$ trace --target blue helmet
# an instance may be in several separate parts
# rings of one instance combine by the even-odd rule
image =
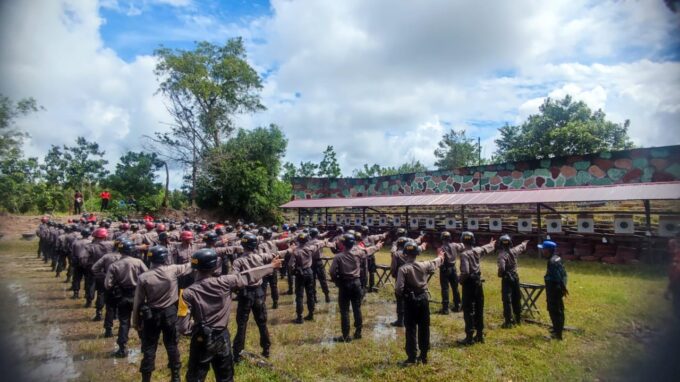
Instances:
[[[537,248],[544,249],[550,249],[554,250],[557,246],[558,245],[554,242],[549,240],[547,240],[537,246],[539,247]]]

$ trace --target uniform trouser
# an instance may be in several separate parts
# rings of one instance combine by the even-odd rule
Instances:
[[[262,281],[263,281],[262,286],[265,293],[265,297],[264,298],[266,303],[267,290],[269,286],[271,290],[271,295],[272,301],[276,303],[279,299],[278,284],[278,273],[276,269],[273,273],[263,278]]]
[[[341,328],[343,337],[348,337],[349,335],[350,324],[349,319],[349,310],[351,304],[354,318],[354,326],[356,331],[360,332],[362,328],[362,314],[361,310],[362,288],[359,279],[351,279],[353,280],[339,281],[339,291],[338,300],[341,317]]]
[[[288,290],[289,293],[293,291],[294,283],[294,277],[293,273],[289,271],[286,269],[287,270],[283,271],[282,271],[282,275],[285,271],[286,278],[287,278]],[[283,264],[287,265],[290,261],[291,254],[287,254],[284,256],[284,260]],[[287,266],[283,266],[285,267],[282,267],[282,270],[287,268]]]
[[[108,209],[108,205],[109,201],[108,199],[101,199],[101,203],[100,212]]]
[[[370,255],[367,259],[368,265],[367,263],[368,279],[368,289],[371,290],[374,288],[375,284],[375,275],[377,270],[375,257],[374,255]]]
[[[67,265],[67,261],[68,257],[66,253],[62,251],[60,251],[57,262],[56,270],[56,274],[59,275],[62,271],[66,269]]]
[[[422,357],[426,358],[429,349],[430,331],[430,316],[428,296],[427,293],[422,293],[414,298],[409,296],[404,296],[405,312],[404,320],[405,330],[405,349],[409,359],[415,359],[419,347]]]
[[[402,323],[404,322],[405,309],[404,298],[401,296],[395,294],[396,300],[396,304],[397,322]]]
[[[484,308],[484,297],[482,281],[476,278],[466,280],[462,285],[462,306],[464,315],[465,329],[467,337],[471,336],[476,329],[477,336],[481,336],[483,334],[484,324],[483,312]]]
[[[113,296],[111,292],[105,291],[103,294],[105,305],[106,310],[104,316],[103,325],[104,329],[112,329],[115,320],[117,316],[117,309],[118,303],[117,299]]]
[[[79,292],[81,288],[81,282],[85,274],[86,270],[84,267],[78,264],[73,264],[72,290],[75,292]]]
[[[320,260],[312,265],[312,269],[314,273],[314,277],[318,280],[324,295],[329,296],[329,290],[326,273],[323,261]],[[316,294],[316,286],[314,290]]]
[[[443,265],[440,269],[440,282],[442,301],[442,310],[449,310],[449,287],[453,292],[453,303],[455,308],[460,308],[461,300],[458,288],[459,278],[455,266],[448,265]]]
[[[91,269],[87,268],[86,267],[84,277],[84,283],[85,297],[87,302],[94,300],[96,289],[96,282],[95,277]]]
[[[37,251],[37,258],[40,258],[43,253],[44,247],[44,241],[42,237],[39,237],[39,239]]]
[[[507,275],[502,278],[502,298],[504,319],[506,323],[512,322],[519,323],[521,320],[521,307],[520,282],[518,276],[516,275]]]
[[[117,305],[119,325],[118,331],[117,344],[122,347],[126,345],[128,341],[128,336],[130,327],[130,323],[133,307],[135,288],[123,289],[120,299],[119,298]]]
[[[105,280],[102,278],[98,278],[95,280],[96,294],[95,304],[96,314],[100,314],[106,303],[106,299],[107,291],[104,285]],[[133,299],[134,297],[134,289],[133,291]]]
[[[311,316],[314,312],[315,304],[314,297],[315,293],[314,288],[314,274],[311,268],[307,268],[305,269],[298,269],[295,273],[295,294],[296,312],[297,316],[301,316],[303,312],[303,294],[306,294],[308,311]]]
[[[680,319],[680,282],[675,282],[671,284],[670,285],[670,290],[672,295],[673,311],[676,317],[676,318]]]
[[[81,203],[76,203],[78,202],[74,203],[74,214],[77,215],[81,214]]]
[[[213,332],[213,336],[222,336],[226,344],[223,351],[217,353],[210,360],[205,360],[205,353],[204,340],[199,340],[198,334],[194,334],[191,339],[190,346],[190,351],[188,363],[188,367],[185,378],[186,382],[203,382],[206,378],[208,372],[211,366],[212,366],[216,382],[229,382],[233,381],[234,370],[233,367],[233,356],[231,350],[229,331],[226,328],[220,332]]]
[[[181,365],[178,347],[178,334],[176,326],[177,320],[177,305],[173,304],[163,309],[152,309],[152,319],[143,321],[143,325],[141,333],[141,349],[143,356],[140,367],[140,373],[151,372],[155,370],[155,358],[160,335],[163,334],[163,341],[168,357],[168,368],[173,369],[179,369]]]
[[[237,331],[233,345],[234,355],[239,356],[242,350],[244,349],[247,325],[250,313],[252,311],[254,319],[258,327],[260,336],[260,345],[263,350],[268,350],[271,345],[270,338],[267,326],[267,316],[266,305],[264,301],[264,293],[261,286],[253,288],[247,288],[239,293],[236,317],[237,325]]]
[[[552,322],[554,332],[559,335],[561,335],[564,327],[565,317],[563,299],[563,289],[560,283],[548,282],[546,286],[547,308]]]
[[[365,293],[365,290],[368,284],[368,272],[366,260],[362,260],[361,262],[360,273],[360,283],[362,290],[363,288],[363,293]]]

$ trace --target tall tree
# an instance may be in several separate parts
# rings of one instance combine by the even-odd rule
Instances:
[[[161,185],[155,182],[156,176],[155,172],[162,166],[162,162],[158,160],[156,153],[132,152],[126,152],[120,159],[116,166],[115,172],[107,178],[106,183],[109,187],[119,193],[124,197],[135,197],[135,199],[140,199],[157,193],[160,189]]]
[[[435,165],[440,170],[445,170],[468,166],[477,164],[479,160],[479,146],[475,144],[474,139],[466,137],[465,129],[458,131],[451,129],[451,131],[445,134],[442,139],[438,144],[438,148],[435,150],[434,154],[437,159]]]
[[[627,131],[630,123],[627,119],[623,124],[619,124],[607,121],[605,113],[601,110],[593,111],[582,101],[575,101],[568,95],[558,101],[548,97],[539,108],[539,113],[531,116],[520,126],[506,125],[500,129],[501,137],[495,141],[498,148],[496,155],[500,161],[515,161],[548,158],[558,156],[579,155],[603,151],[632,148],[634,144],[630,141]]]
[[[38,111],[44,108],[38,105],[35,99],[31,98],[24,98],[15,103],[8,97],[0,94],[0,159],[10,154],[14,149],[21,153],[21,146],[27,134],[18,130],[15,125],[16,119]]]
[[[177,162],[189,168],[191,173],[191,201],[195,199],[197,178],[201,161],[207,153],[221,145],[235,129],[234,119],[238,114],[255,112],[265,109],[260,100],[261,80],[258,74],[247,62],[245,48],[241,38],[228,39],[224,46],[215,45],[208,42],[199,42],[193,50],[170,49],[162,47],[154,51],[158,61],[155,72],[160,81],[159,91],[170,101],[167,107],[173,118],[169,133],[158,133],[153,137],[149,137],[155,144],[157,152],[164,157]]]
[[[353,177],[360,178],[364,178],[402,174],[421,172],[428,171],[427,167],[413,158],[410,162],[406,162],[397,167],[382,167],[376,163],[370,167],[365,163],[362,169],[355,169],[353,172]]]
[[[75,146],[63,146],[63,159],[66,163],[65,172],[65,184],[68,188],[75,189],[85,189],[92,191],[94,185],[102,181],[108,173],[105,166],[109,162],[103,159],[105,152],[99,148],[99,144],[95,142],[89,142],[83,137],[77,137]]]
[[[341,176],[341,170],[339,165],[337,161],[336,154],[333,147],[329,145],[323,153],[323,158],[319,164],[318,175],[320,177],[333,178],[337,178]]]
[[[318,165],[310,161],[306,161],[304,162],[300,162],[300,166],[298,168],[297,172],[297,176],[302,177],[314,177],[317,173],[318,169]]]

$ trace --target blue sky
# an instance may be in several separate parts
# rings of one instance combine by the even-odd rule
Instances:
[[[37,8],[28,1],[0,2],[0,43],[4,52],[0,65],[0,92],[14,98],[34,96],[47,110],[21,121],[21,127],[32,135],[26,144],[26,153],[42,157],[51,144],[71,144],[78,135],[101,143],[112,165],[127,150],[145,150],[144,137],[166,129],[170,119],[154,73],[153,50],[160,45],[188,50],[201,39],[220,44],[230,37],[243,36],[251,64],[263,77],[262,99],[267,111],[237,117],[242,128],[279,124],[289,140],[286,161],[319,161],[326,145],[334,145],[345,176],[366,163],[396,166],[413,158],[433,167],[436,144],[449,129],[465,129],[470,137],[481,137],[484,157],[493,154],[498,127],[521,122],[536,111],[545,98],[569,95],[607,113],[614,123],[631,119],[630,136],[640,146],[680,145],[680,15],[671,12],[661,0],[498,0],[481,3],[462,0],[436,0],[397,2],[390,0],[280,0],[262,1],[224,0],[52,0]]]

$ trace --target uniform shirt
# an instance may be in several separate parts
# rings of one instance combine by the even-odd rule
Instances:
[[[392,247],[391,256],[390,273],[393,278],[397,278],[399,268],[405,264],[406,260],[403,254],[403,250],[397,248],[396,244]]]
[[[66,251],[68,255],[73,255],[73,245],[75,241],[81,238],[80,234],[76,232],[69,233],[71,234],[66,235],[65,243],[66,247]]]
[[[259,254],[255,252],[248,250],[244,250],[244,253],[240,255],[233,262],[231,274],[241,273],[248,270],[260,267],[271,262],[276,255],[277,254]],[[262,280],[259,279],[248,284],[251,287],[258,286],[262,284]]]
[[[502,248],[498,250],[498,276],[503,277],[507,273],[517,273],[517,257],[526,250],[526,244],[523,243],[509,249]]]
[[[420,294],[427,291],[428,287],[428,276],[433,273],[436,269],[442,265],[443,259],[438,257],[438,258],[429,261],[415,262],[414,257],[410,256],[409,262],[408,262],[399,268],[395,288],[395,293],[400,296],[404,294],[405,289],[410,290],[417,294]]]
[[[112,289],[115,285],[125,289],[136,288],[140,274],[148,270],[147,266],[140,259],[130,256],[124,256],[110,266],[106,274],[105,285],[106,289]]]
[[[311,268],[313,260],[314,255],[320,252],[325,245],[325,241],[317,240],[312,241],[308,241],[301,246],[295,248],[293,251],[289,261],[288,267],[290,271],[294,271],[296,268],[303,269]]]
[[[338,277],[341,279],[358,279],[360,276],[360,269],[362,261],[379,250],[378,246],[372,246],[367,248],[363,248],[356,245],[349,250],[345,250],[337,254],[333,259],[330,269],[331,281],[339,281]]]
[[[443,244],[441,248],[445,255],[443,264],[450,267],[455,266],[456,259],[459,255],[459,253],[465,250],[464,244],[460,243],[449,242]]]
[[[475,247],[466,247],[460,254],[460,279],[462,283],[473,275],[482,273],[479,262],[481,257],[482,256],[489,253],[495,248],[493,244],[490,243],[483,246]]]
[[[366,246],[374,246],[378,241],[383,240],[388,236],[388,232],[383,234],[373,235],[369,235],[365,237],[364,237],[362,241],[364,242]]]
[[[567,273],[563,265],[561,258],[557,255],[553,255],[548,261],[547,266],[547,270],[544,279],[545,283],[559,283],[566,288],[567,280]]]
[[[159,244],[159,236],[157,232],[155,231],[151,231],[141,236],[143,237],[142,238],[142,243],[150,246],[154,246]]]
[[[180,320],[181,332],[186,333],[191,332],[190,317],[196,323],[201,323],[206,326],[213,328],[222,329],[227,327],[230,314],[231,296],[234,289],[242,288],[260,281],[262,277],[269,275],[273,272],[273,267],[269,264],[252,270],[246,274],[236,273],[215,277],[205,273],[199,273],[197,280],[183,291],[182,296],[190,314]]]
[[[106,254],[114,251],[114,243],[110,241],[106,241],[96,240],[85,247],[88,253],[88,255],[86,264],[89,268]]]
[[[119,260],[123,256],[117,252],[112,252],[106,254],[99,259],[92,267],[92,272],[96,278],[100,279],[104,279],[111,264]]]
[[[186,243],[182,242],[177,245],[168,248],[169,250],[169,257],[172,258],[172,263],[177,264],[184,264],[190,262],[192,254],[205,246],[203,243]]]
[[[150,270],[141,274],[137,285],[133,307],[133,327],[137,326],[138,317],[137,313],[140,305],[145,302],[153,309],[164,309],[176,303],[179,299],[178,290],[178,277],[192,273],[191,265],[190,263],[179,265],[157,265],[153,264]]]
[[[91,243],[91,239],[79,239],[74,242],[72,248],[72,253],[78,264],[84,266],[87,262],[89,254],[88,255],[87,246]]]
[[[136,245],[140,245],[143,244],[144,235],[137,231],[128,235],[128,240],[132,242],[132,243]]]

